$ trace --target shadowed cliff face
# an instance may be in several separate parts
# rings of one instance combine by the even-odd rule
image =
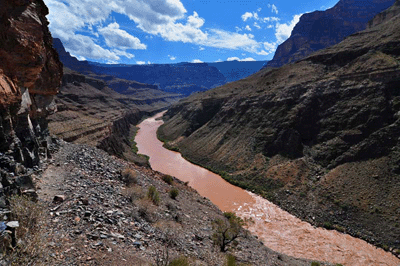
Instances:
[[[46,135],[47,129],[47,124],[44,118],[55,109],[53,97],[57,92],[61,82],[62,72],[62,66],[55,51],[52,47],[52,38],[47,27],[48,23],[45,17],[48,11],[43,1],[11,1],[1,0],[0,5],[0,136],[0,152],[7,152],[15,157],[16,161],[30,167],[39,163],[38,152],[40,144],[40,137]]]
[[[318,11],[304,14],[293,30],[289,39],[280,45],[277,49],[273,59],[267,65],[267,67],[279,67],[285,64],[294,62],[304,58],[314,52],[327,47],[337,44],[346,37],[354,33],[365,29],[369,20],[371,20],[375,15],[389,7],[396,1],[394,0],[371,0],[365,1],[341,0],[332,8],[325,11]]]
[[[250,189],[274,201],[287,210],[315,224],[335,226],[374,243],[400,248],[397,237],[399,233],[400,183],[399,169],[400,155],[400,122],[399,118],[400,110],[400,17],[397,13],[373,28],[351,35],[339,44],[320,51],[296,63],[270,70],[264,69],[250,77],[182,100],[167,112],[165,125],[158,130],[160,137],[169,141],[167,145],[179,148],[183,155],[195,162],[219,171],[227,171],[224,176],[233,183]]]

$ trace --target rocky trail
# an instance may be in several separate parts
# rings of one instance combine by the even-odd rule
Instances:
[[[39,175],[37,182],[39,201],[44,204],[46,213],[44,230],[49,256],[46,261],[54,265],[166,265],[167,261],[183,256],[189,259],[191,265],[224,265],[226,254],[219,252],[211,240],[213,232],[212,221],[222,217],[222,212],[207,199],[203,198],[194,190],[175,178],[171,186],[162,180],[164,175],[144,167],[140,167],[109,155],[99,149],[60,141],[60,147],[53,157],[45,163],[43,173]],[[231,251],[239,262],[251,263],[249,265],[310,265],[309,261],[289,257],[275,252],[267,248],[253,236],[248,235],[238,240],[238,245]],[[160,203],[157,207],[144,197],[149,186],[154,186],[160,194]],[[136,173],[135,184],[128,187],[121,179],[121,172],[128,167]],[[180,191],[176,200],[171,199],[168,193],[173,186]]]

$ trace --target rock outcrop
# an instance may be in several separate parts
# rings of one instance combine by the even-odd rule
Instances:
[[[50,113],[54,111],[55,106],[53,99],[60,85],[62,73],[62,66],[56,52],[52,47],[52,38],[47,27],[48,23],[45,17],[48,11],[43,1],[2,1],[0,7],[0,62],[0,105],[1,113],[0,152],[5,152],[14,156],[15,160],[28,167],[32,167],[38,164],[38,152],[41,144],[38,138],[46,136],[47,132],[47,125],[44,118]]]
[[[314,52],[338,43],[348,36],[354,33],[365,29],[369,21],[377,14],[391,6],[396,0],[371,0],[365,1],[341,0],[333,7],[325,11],[317,11],[305,14],[301,16],[300,20],[294,28],[290,37],[277,48],[273,59],[265,67],[279,67],[285,64],[294,62],[304,58]]]
[[[0,136],[0,208],[5,206],[4,194],[12,194],[19,190],[32,188],[32,168],[40,164],[40,156],[47,156],[50,142],[47,125],[46,116],[54,111],[56,106],[53,100],[61,83],[62,67],[57,54],[52,45],[52,38],[47,27],[48,22],[45,17],[49,12],[42,0],[28,1],[10,1],[2,0],[0,6]]]
[[[374,27],[352,35],[336,45],[318,52],[296,63],[286,65],[278,69],[264,69],[250,77],[200,94],[192,95],[170,108],[165,117],[166,122],[159,130],[159,137],[168,141],[167,146],[178,148],[186,158],[219,172],[228,180],[235,184],[252,190],[270,199],[290,212],[317,225],[343,230],[386,248],[391,247],[400,250],[398,239],[399,231],[400,188],[399,183],[400,141],[400,103],[399,93],[400,83],[400,15],[392,13],[385,21]]]

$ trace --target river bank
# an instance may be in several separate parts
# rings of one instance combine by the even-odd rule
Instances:
[[[187,182],[203,196],[208,198],[223,211],[235,211],[239,216],[254,219],[254,224],[250,225],[249,230],[258,236],[266,246],[283,253],[296,257],[339,263],[346,265],[399,265],[400,261],[395,256],[364,241],[336,231],[317,228],[293,216],[266,200],[262,198],[230,184],[217,175],[205,169],[187,162],[179,153],[162,148],[163,143],[157,139],[156,133],[157,129],[164,122],[160,119],[162,112],[144,121],[139,126],[139,130],[135,140],[140,153],[150,156],[150,164],[153,169],[174,176],[183,181]]]

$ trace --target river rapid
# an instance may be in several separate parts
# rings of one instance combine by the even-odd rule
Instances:
[[[248,229],[254,234],[268,247],[276,251],[295,257],[337,263],[354,266],[378,265],[383,266],[400,266],[400,260],[390,253],[376,247],[364,241],[336,231],[313,227],[310,223],[304,222],[263,198],[240,188],[232,185],[217,175],[199,166],[193,164],[185,160],[180,153],[171,151],[162,147],[163,143],[157,139],[156,130],[164,123],[160,118],[163,112],[145,120],[138,125],[139,129],[135,139],[140,154],[149,155],[152,169],[175,177],[185,182],[198,191],[200,195],[208,198],[223,211],[232,211],[242,218],[251,218],[254,222],[249,225]]]

